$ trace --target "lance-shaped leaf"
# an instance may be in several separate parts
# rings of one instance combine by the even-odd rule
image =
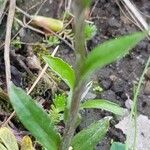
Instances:
[[[86,78],[89,77],[90,73],[91,73],[97,69],[97,68],[101,68],[106,65],[116,60],[117,59],[122,57],[129,52],[129,50],[133,48],[139,41],[143,39],[146,35],[145,33],[135,33],[115,39],[111,40],[108,41],[102,44],[101,44],[92,50],[90,54],[87,57],[87,58],[84,63],[82,70],[81,76],[81,80]]]
[[[15,137],[11,131],[12,130],[7,129],[9,128],[3,127],[1,128],[0,129],[0,142],[3,143],[3,145],[1,145],[0,146],[1,149],[0,150],[3,150],[5,148],[6,146],[7,150],[19,150],[17,143],[17,141]],[[4,145],[5,146],[3,149],[3,146]]]
[[[93,99],[95,100],[90,100],[86,101],[83,103],[82,103],[80,107],[81,109],[90,108],[102,109],[108,111],[109,111],[117,115],[124,115],[126,113],[126,109],[122,108],[118,105],[115,103],[111,102],[107,100],[99,99]]]
[[[72,89],[74,85],[75,79],[75,75],[74,71],[70,65],[65,62],[61,59],[56,57],[53,57],[49,55],[50,56],[44,56],[43,58],[45,61],[54,72],[60,77],[61,77],[62,81],[63,79],[67,85]]]
[[[30,96],[25,93],[22,89],[17,87],[11,83],[9,90],[9,94],[10,100],[12,104],[14,109],[15,109],[16,113],[20,120],[23,124],[37,139],[43,146],[49,150],[57,150],[60,142],[60,137],[58,133],[56,132],[54,127],[50,119],[46,113],[39,105],[35,103]]]
[[[125,150],[125,144],[123,144],[119,142],[113,142],[111,146],[110,150]]]
[[[109,123],[110,117],[107,117],[103,119],[94,123],[93,123],[85,129],[84,129],[74,136],[71,144],[73,148],[73,150],[93,150],[96,145],[103,139],[109,128]]]

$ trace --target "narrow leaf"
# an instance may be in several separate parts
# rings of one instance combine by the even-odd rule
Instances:
[[[8,128],[4,127],[2,128],[0,128],[0,140],[7,149],[8,150],[19,150],[15,136],[13,134]],[[1,146],[2,148],[2,145]]]
[[[129,50],[133,48],[139,41],[143,39],[146,35],[145,33],[134,33],[132,34],[118,38],[119,39],[114,39],[106,42],[100,45],[93,49],[86,59],[84,64],[83,67],[81,75],[81,80],[87,78],[89,75],[91,73],[97,69],[97,68],[101,68],[106,65],[116,60],[117,59],[122,57],[129,52]]]
[[[92,124],[91,125],[74,136],[71,144],[73,148],[73,150],[93,150],[96,145],[101,141],[107,132],[109,127],[109,123],[110,117],[107,117],[103,119]]]
[[[117,115],[124,115],[126,113],[126,109],[122,108],[118,105],[114,103],[107,100],[100,99],[96,99],[94,100],[90,100],[86,101],[83,103],[82,103],[80,107],[81,109],[90,108],[102,109],[108,111],[109,111]]]
[[[16,86],[11,83],[10,89],[9,90],[9,94],[10,100],[20,120],[28,130],[32,133],[43,146],[49,150],[55,150],[58,148],[60,141],[60,136],[56,132],[54,127],[50,119],[44,110],[32,100],[32,98],[25,93],[21,88],[17,88]]]
[[[65,62],[61,59],[56,57],[48,56],[44,56],[43,58],[45,61],[49,66],[57,75],[61,77],[61,79],[65,81],[66,84],[72,89],[74,85],[75,77],[75,75],[74,71],[70,65]]]
[[[123,144],[119,142],[113,142],[111,147],[110,150],[125,150],[125,144]]]

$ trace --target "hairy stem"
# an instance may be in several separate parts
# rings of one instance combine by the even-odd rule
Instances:
[[[76,62],[75,71],[76,79],[74,87],[73,92],[71,99],[71,103],[69,107],[69,112],[68,110],[66,125],[65,127],[63,139],[60,148],[60,150],[68,150],[73,136],[75,131],[79,108],[81,96],[83,91],[86,84],[86,82],[82,81],[81,83],[80,79],[81,69],[82,69],[84,60],[85,60],[86,54],[85,44],[84,31],[85,10],[85,8],[83,4],[83,0],[74,0],[73,3],[73,10],[75,18],[74,20],[75,38],[75,46],[76,58]]]

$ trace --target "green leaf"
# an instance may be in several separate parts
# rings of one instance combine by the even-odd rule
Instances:
[[[55,97],[53,101],[53,102],[55,106],[57,110],[58,108],[58,112],[64,111],[65,109],[67,97],[63,94],[58,94],[60,95],[55,95]]]
[[[94,99],[96,100],[91,100],[85,101],[85,102],[81,104],[80,108],[83,109],[88,108],[92,108],[101,109],[112,112],[113,113],[119,115],[124,115],[126,112],[127,111],[123,108],[122,108],[118,105],[114,103],[107,100],[99,99]]]
[[[57,75],[61,77],[62,81],[63,79],[67,85],[72,89],[74,85],[75,79],[75,75],[74,71],[70,65],[65,62],[61,59],[56,57],[53,57],[49,55],[50,56],[43,56],[43,58],[45,61],[49,66]]]
[[[85,39],[88,40],[92,39],[95,35],[97,31],[97,29],[95,25],[93,24],[86,24],[84,30]]]
[[[113,142],[111,146],[110,150],[125,150],[125,144],[123,144],[119,142]]]
[[[1,149],[0,150],[1,150],[5,149],[3,147],[3,145],[7,148],[7,150],[19,150],[17,143],[17,141],[15,137],[11,131],[12,130],[7,129],[9,128],[4,127],[0,128],[0,142],[1,142],[4,144],[2,145],[0,145],[0,148],[2,147],[4,149]]]
[[[103,139],[109,128],[109,123],[110,117],[107,117],[103,119],[91,124],[90,126],[85,129],[84,129],[74,136],[71,144],[73,148],[73,150],[93,150],[96,145]]]
[[[115,39],[108,41],[104,42],[106,43],[101,44],[92,50],[90,54],[87,57],[87,58],[84,63],[82,70],[81,76],[81,80],[84,79],[85,79],[90,76],[90,74],[98,68],[101,68],[106,65],[122,57],[129,52],[129,50],[133,48],[139,41],[143,39],[146,35],[145,33],[135,33]]]
[[[43,146],[49,150],[57,150],[60,143],[60,137],[58,133],[56,132],[54,127],[46,112],[38,105],[33,101],[31,97],[26,94],[22,89],[17,87],[11,83],[9,91],[9,94],[10,100],[16,112],[16,113],[20,120],[24,125],[37,139]]]

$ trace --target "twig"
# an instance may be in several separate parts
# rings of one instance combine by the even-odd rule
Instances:
[[[11,79],[11,75],[10,60],[10,50],[11,36],[11,32],[13,21],[14,16],[15,12],[16,0],[11,0],[9,6],[9,10],[7,19],[6,32],[5,42],[4,53],[5,67],[6,77],[7,87],[7,91],[8,91]]]
[[[119,8],[125,17],[139,28],[142,30],[143,30],[141,26],[140,26],[138,22],[138,25],[136,20],[135,22],[135,18],[133,21],[130,17],[128,17],[126,13],[123,9],[119,2],[119,0],[116,0],[116,2],[119,7]],[[123,4],[127,10],[129,14],[131,14],[131,12],[129,13],[129,9],[127,8],[128,7]],[[133,16],[133,15],[132,14],[132,16]]]
[[[94,11],[94,8],[95,10],[97,3],[98,5],[99,0],[97,0],[92,8],[90,12],[89,17],[91,17]]]
[[[42,27],[54,35],[61,40],[66,44],[73,50],[74,50],[73,46],[67,41],[60,36],[58,36],[60,35],[56,33],[50,29],[46,27]],[[29,23],[25,23],[25,22],[24,20],[25,27],[27,27],[32,30],[45,35],[45,33],[40,30],[37,29],[33,27],[29,26]],[[24,14],[24,15],[30,19],[32,19],[34,18],[27,13],[18,7],[16,7],[18,11],[19,11]],[[72,19],[71,20],[72,22]],[[70,25],[70,22],[69,23]]]
[[[130,1],[131,0],[121,0],[129,9],[136,19],[144,28],[144,29],[149,30],[149,27],[147,23],[142,16],[138,10]],[[149,34],[150,36],[150,33]]]
[[[37,78],[27,93],[28,96],[32,91],[38,82],[46,71],[47,67],[48,69],[48,64],[46,64]],[[2,126],[6,126],[13,117],[14,117],[16,113],[14,110],[11,115],[9,117],[3,124]],[[56,54],[56,53],[59,47],[58,45],[54,50],[52,54],[50,55],[53,56]]]
[[[8,0],[4,0],[2,5],[0,7],[0,25],[2,20],[3,16],[3,13],[6,6]]]
[[[28,94],[32,93],[31,92],[39,81],[43,75],[46,71],[48,67],[48,64],[46,64],[39,75],[38,76],[34,83],[33,84],[30,89],[27,93]],[[56,53],[59,47],[58,45],[54,50],[52,54],[51,55],[53,58]]]
[[[44,0],[40,6],[39,8],[34,15],[37,15],[41,9],[43,5],[44,5],[47,0]],[[23,25],[23,27],[19,29],[19,31],[15,34],[11,40],[14,40],[19,33],[24,27]],[[0,50],[4,45],[5,43],[4,43],[0,45]],[[29,24],[32,20],[33,19],[30,19],[27,24]]]

